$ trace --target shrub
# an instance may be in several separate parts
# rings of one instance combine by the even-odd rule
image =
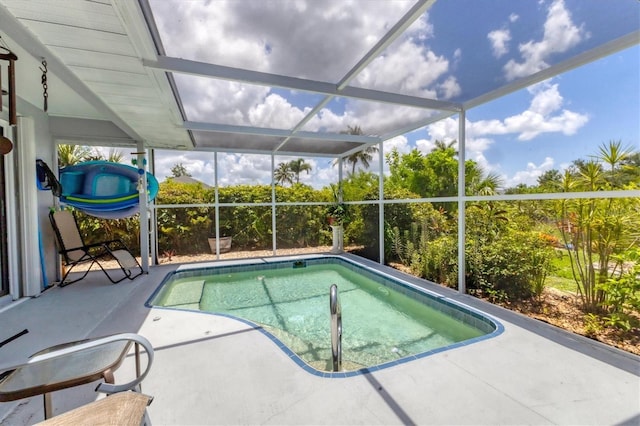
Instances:
[[[602,304],[608,314],[604,318],[607,324],[614,327],[629,330],[637,321],[633,314],[640,314],[640,249],[634,248],[618,258],[622,264],[631,265],[617,275],[613,275],[604,283],[598,285],[598,289],[604,292],[605,298]]]
[[[541,294],[546,277],[551,268],[551,262],[553,251],[537,233],[514,231],[509,230],[498,236],[491,242],[484,241],[480,245],[478,241],[471,241],[467,246],[467,257],[468,287],[489,294],[500,294],[500,298],[508,300],[517,300]]]

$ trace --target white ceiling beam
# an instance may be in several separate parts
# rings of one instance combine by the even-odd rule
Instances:
[[[344,158],[361,151],[364,150],[373,145],[379,144],[379,142],[375,144],[372,144],[374,143],[363,145],[365,146],[359,146],[350,150],[344,152],[340,154],[339,158]]]
[[[339,90],[335,84],[319,81],[299,78],[213,64],[166,56],[159,56],[157,61],[143,59],[143,65],[150,68],[161,69],[165,71],[208,77],[272,87],[276,87],[335,96],[341,96],[379,102],[399,104],[431,109],[458,110],[457,105],[449,102],[427,99],[419,97],[392,93],[360,88],[349,87]]]
[[[287,138],[292,137],[304,139],[308,139],[334,141],[340,141],[371,144],[380,142],[380,138],[376,137],[361,135],[354,135],[335,133],[322,133],[303,131],[294,132],[290,130],[266,128],[249,126],[229,125],[210,123],[187,121],[183,124],[186,129],[195,131],[216,132],[264,136],[280,137]]]
[[[380,142],[381,138],[374,136],[360,135],[356,135],[337,133],[321,133],[315,132],[301,131],[294,134],[293,137],[298,138],[306,139],[323,140],[327,140],[344,142],[363,143],[369,144],[376,143]]]
[[[397,104],[407,106],[425,109],[441,110],[448,111],[457,112],[462,109],[462,105],[457,103],[445,101],[418,97],[389,92],[386,92],[351,86],[347,86],[340,92],[340,96],[351,98],[374,100],[373,98],[375,95],[375,100],[383,103]]]

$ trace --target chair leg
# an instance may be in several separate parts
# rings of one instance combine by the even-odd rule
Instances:
[[[121,279],[113,279],[106,269],[103,268],[99,261],[98,264],[113,284],[118,283],[126,279],[132,280],[134,279],[143,273],[142,267],[140,265],[132,254],[126,250],[118,249],[120,250],[110,250],[110,254],[117,263],[124,275]],[[139,272],[134,274],[133,269],[138,268]]]
[[[123,277],[119,279],[115,279],[109,274],[108,270],[103,267],[102,266],[98,261],[97,263],[98,265],[102,270],[110,281],[114,284],[120,283],[122,281],[127,278],[131,280],[131,273],[120,265],[118,262],[118,264],[124,275]]]
[[[44,419],[46,420],[52,417],[53,413],[52,406],[51,393],[45,393],[43,394],[44,414]]]
[[[65,273],[62,278],[60,282],[59,287],[64,287],[70,284],[72,284],[85,278],[89,272],[95,262],[96,264],[95,259],[89,266],[81,277],[71,281],[66,281],[66,279],[73,269],[77,264],[72,264]]]

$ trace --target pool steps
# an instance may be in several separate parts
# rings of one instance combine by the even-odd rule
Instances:
[[[187,309],[199,309],[203,293],[205,281],[203,280],[191,280],[193,281],[188,281],[177,283],[165,297],[165,306]]]

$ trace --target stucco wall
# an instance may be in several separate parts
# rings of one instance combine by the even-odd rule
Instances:
[[[45,286],[56,280],[58,268],[58,257],[55,242],[55,237],[48,218],[49,209],[54,205],[55,198],[50,191],[44,191],[33,188],[37,193],[38,209],[37,214],[44,258],[43,263],[40,257],[40,253],[34,253],[32,258],[27,260],[29,262],[41,262],[44,266],[46,281]],[[18,111],[19,115],[32,118],[34,124],[35,146],[35,151],[36,157],[46,162],[53,171],[57,174],[57,166],[54,160],[54,153],[55,147],[49,129],[49,120],[48,115],[39,108],[29,103],[18,101]],[[35,161],[32,166],[35,174]]]

